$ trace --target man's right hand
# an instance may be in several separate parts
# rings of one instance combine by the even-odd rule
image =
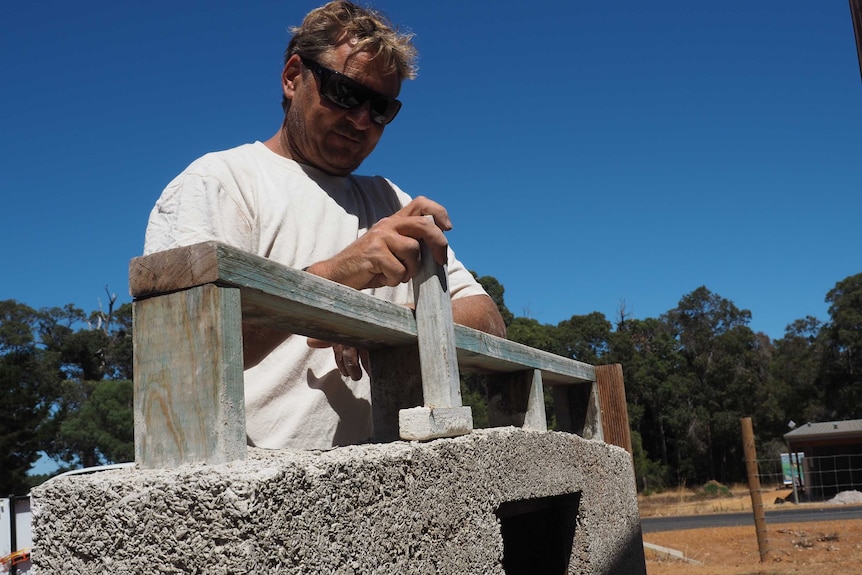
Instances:
[[[446,264],[448,243],[443,232],[453,228],[448,214],[443,206],[420,195],[393,215],[378,221],[362,236],[332,258],[314,264],[306,269],[308,272],[357,289],[393,286],[406,282],[415,276],[419,269],[419,240],[425,241],[438,264]],[[435,219],[426,218],[425,215],[432,215]]]

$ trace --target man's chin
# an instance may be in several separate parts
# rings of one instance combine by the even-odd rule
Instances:
[[[327,167],[326,171],[335,175],[346,176],[357,170],[366,156],[358,157],[353,153],[346,154],[344,153],[333,153],[327,158]]]

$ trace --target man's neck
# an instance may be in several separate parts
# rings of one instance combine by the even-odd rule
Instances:
[[[278,132],[269,139],[264,142],[264,145],[268,147],[273,152],[289,159],[293,159],[288,146],[286,145],[284,131],[283,129],[279,129]]]

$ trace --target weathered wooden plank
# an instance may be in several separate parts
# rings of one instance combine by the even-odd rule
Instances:
[[[129,277],[130,293],[135,299],[151,295],[168,293],[209,283],[214,283],[219,280],[218,242],[205,242],[168,250],[132,259],[129,265]]]
[[[631,434],[628,416],[622,365],[616,364],[595,366],[598,395],[602,417],[603,436],[606,442],[623,448],[632,454]]]
[[[512,426],[535,430],[547,430],[547,420],[545,412],[541,370],[525,370],[520,372],[487,375],[486,380],[488,403],[488,414],[490,427]]]
[[[246,453],[241,326],[239,289],[203,285],[192,289],[134,303],[134,376],[135,398],[134,408],[136,461],[142,468],[174,467],[187,462],[221,463],[245,458]]]
[[[541,369],[544,383],[555,385],[586,383],[596,380],[593,366],[478,331],[474,329],[456,324],[454,328],[460,366],[469,370],[484,372],[514,372],[529,368]]]
[[[455,344],[452,309],[445,266],[438,265],[428,245],[424,241],[420,241],[420,268],[413,280],[416,324],[423,386],[424,406],[433,408],[454,407],[461,407],[460,382]],[[430,218],[433,223],[433,216],[425,216]]]
[[[386,345],[404,345],[416,342],[416,322],[410,310],[332,282],[222,244],[207,242],[136,258],[130,263],[130,291],[138,299],[213,282],[242,289],[243,322],[373,349]],[[501,373],[533,368],[541,369],[544,384],[558,385],[596,381],[592,366],[490,335],[456,324],[454,329],[458,360],[461,369],[480,372]]]
[[[356,301],[355,305],[347,311],[331,302],[328,307],[313,307],[299,298],[288,299],[242,288],[243,323],[275,329],[367,349],[375,349],[386,346],[398,346],[416,343],[416,325],[411,310],[397,305],[382,306],[374,316],[366,305],[369,299],[389,304],[355,291],[348,301]],[[362,296],[361,302],[356,296]]]
[[[403,345],[416,341],[416,325],[412,312],[406,308],[381,300],[339,284],[215,242],[206,242],[135,258],[130,265],[130,292],[138,299],[209,283],[237,287],[242,290],[243,322],[343,343],[372,347],[383,345]]]

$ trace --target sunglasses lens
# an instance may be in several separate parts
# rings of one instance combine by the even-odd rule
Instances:
[[[311,68],[318,78],[320,92],[322,96],[335,105],[345,109],[352,109],[362,105],[367,101],[371,101],[370,112],[371,120],[376,124],[385,125],[391,122],[397,114],[401,107],[401,102],[384,96],[370,89],[347,77],[309,60],[303,60],[305,65]]]
[[[334,103],[341,107],[349,109],[361,105],[364,101],[362,94],[358,93],[357,87],[350,84],[342,77],[332,76],[325,87],[325,96]]]
[[[371,107],[371,118],[375,123],[383,125],[390,123],[395,118],[401,107],[400,101],[383,98],[376,98],[372,100]]]

